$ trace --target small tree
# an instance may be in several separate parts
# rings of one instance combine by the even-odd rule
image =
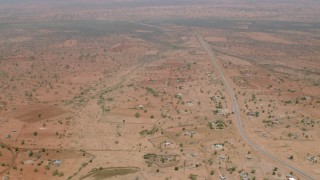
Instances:
[[[138,118],[140,117],[140,113],[136,112],[138,113],[135,113],[135,117]]]
[[[291,160],[293,160],[293,155],[290,155],[289,158]]]
[[[214,175],[214,170],[211,170],[210,175]]]

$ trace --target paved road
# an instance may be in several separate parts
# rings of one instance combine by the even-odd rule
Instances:
[[[240,114],[240,110],[237,101],[235,97],[235,94],[227,79],[225,77],[224,73],[221,68],[221,67],[216,60],[215,56],[210,47],[199,34],[198,36],[197,34],[199,42],[209,56],[213,64],[218,71],[219,74],[222,80],[226,90],[232,101],[234,114],[235,114],[236,122],[239,133],[243,140],[254,149],[269,158],[277,162],[282,165],[283,165],[297,174],[298,174],[307,179],[314,180],[316,179],[312,177],[305,172],[282,160],[278,158],[272,154],[267,151],[263,149],[257,144],[250,139],[245,132],[243,128],[242,122]]]

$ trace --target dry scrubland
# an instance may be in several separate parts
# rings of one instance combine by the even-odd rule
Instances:
[[[286,2],[276,4],[272,1],[256,2],[238,1],[236,6],[233,1],[210,1],[170,2],[134,2],[129,0],[114,2],[94,1],[90,3],[79,1],[74,6],[66,5],[59,1],[49,4],[32,2],[15,4],[5,3],[0,8],[0,175],[12,179],[170,179],[219,179],[220,174],[229,179],[286,179],[290,174],[295,178],[306,179],[297,173],[257,152],[239,136],[231,101],[217,70],[210,60],[208,55],[199,42],[198,34],[209,44],[234,92],[239,105],[245,131],[251,139],[276,157],[306,172],[316,179],[320,177],[319,152],[320,138],[320,60],[319,1]]]

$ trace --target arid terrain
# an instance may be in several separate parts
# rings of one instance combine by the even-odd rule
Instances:
[[[171,1],[149,0],[74,0],[66,1],[17,0],[0,2],[0,177],[4,180],[80,179],[85,180],[115,179],[126,180],[180,180],[190,179],[205,180],[232,179],[251,180],[320,179],[320,50],[320,1],[312,0],[261,0],[175,0]]]

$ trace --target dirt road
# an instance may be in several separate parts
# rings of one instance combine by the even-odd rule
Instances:
[[[289,169],[307,179],[313,180],[316,179],[312,177],[302,170],[278,158],[261,147],[250,139],[247,135],[243,128],[242,122],[240,114],[240,109],[236,100],[234,92],[227,79],[226,79],[221,67],[218,63],[210,47],[204,40],[200,35],[197,35],[199,41],[201,45],[209,56],[211,61],[217,70],[223,82],[225,88],[232,102],[233,107],[233,111],[235,115],[235,118],[238,131],[243,140],[255,150],[269,158],[288,168]]]

